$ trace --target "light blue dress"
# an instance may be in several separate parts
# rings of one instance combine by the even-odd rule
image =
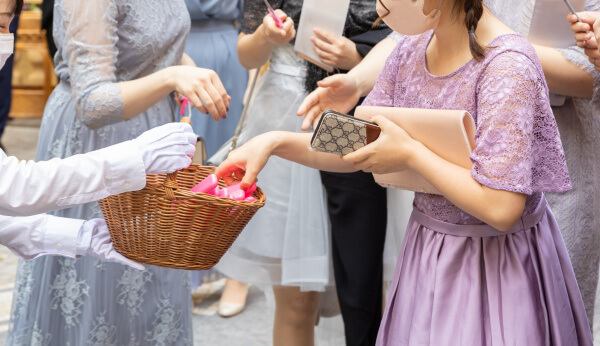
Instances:
[[[167,96],[143,113],[127,121],[119,120],[124,105],[115,83],[139,78],[180,62],[190,25],[189,15],[183,0],[57,0],[55,4],[54,35],[58,50],[55,60],[56,71],[61,80],[46,105],[40,133],[37,160],[45,160],[83,153],[135,138],[144,131],[173,120],[173,103]],[[118,264],[101,262],[89,256],[77,259],[49,256],[20,263],[16,280],[8,341],[8,345],[189,345],[193,342],[192,332],[189,272],[149,266],[143,272]],[[96,202],[56,212],[58,216],[88,219],[102,216]]]
[[[206,143],[208,157],[212,156],[225,142],[233,136],[243,108],[242,102],[248,81],[248,71],[240,64],[237,53],[238,30],[235,22],[241,15],[241,0],[185,0],[188,9],[192,20],[191,31],[186,46],[185,51],[195,62],[200,67],[214,70],[218,75],[231,99],[227,118],[216,122],[208,115],[200,113],[197,109],[193,108],[192,123],[195,133],[203,137]]]

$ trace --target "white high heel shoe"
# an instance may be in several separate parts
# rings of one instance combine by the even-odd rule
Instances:
[[[243,311],[245,307],[245,303],[234,303],[224,302],[220,301],[218,307],[218,312],[221,317],[231,317],[236,315]]]
[[[246,304],[246,300],[248,292],[248,286],[244,284],[228,278],[222,295],[218,305],[218,312],[221,317],[230,317],[234,316],[238,314],[244,310]],[[227,302],[222,299],[230,295],[232,293],[239,296],[235,298],[240,298],[243,294],[243,300],[241,303]]]

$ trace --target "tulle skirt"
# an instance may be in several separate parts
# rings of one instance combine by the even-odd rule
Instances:
[[[239,281],[261,285],[279,285],[298,286],[305,291],[323,291],[332,281],[330,254],[330,239],[324,192],[318,171],[277,157],[272,157],[258,176],[260,186],[267,196],[267,203],[254,217],[230,249],[215,268],[224,274]],[[290,44],[275,50],[269,67],[257,85],[254,98],[249,106],[246,123],[238,141],[240,145],[259,134],[275,130],[300,132],[302,118],[295,114],[306,94],[303,87],[305,70],[297,60]],[[225,155],[217,152],[216,156]]]

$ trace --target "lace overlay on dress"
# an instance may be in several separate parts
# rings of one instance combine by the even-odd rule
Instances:
[[[426,70],[425,51],[434,32],[430,31],[420,36],[404,37],[388,59],[374,89],[363,103],[369,105],[435,109],[458,109],[470,111],[477,125],[476,148],[470,157],[474,165],[471,173],[475,179],[488,187],[527,194],[525,215],[532,213],[540,200],[542,192],[559,192],[568,190],[571,186],[557,127],[548,100],[548,92],[543,73],[533,49],[521,36],[515,34],[499,36],[489,45],[494,47],[481,62],[471,60],[454,72],[444,76],[433,76]],[[481,221],[459,209],[443,196],[415,193],[415,205],[420,211],[439,220],[456,224],[481,224]]]
[[[173,121],[172,100],[167,96],[130,120],[120,120],[123,104],[116,84],[143,77],[169,66],[179,64],[190,27],[190,19],[184,0],[55,0],[54,35],[58,50],[55,60],[56,72],[61,81],[49,98],[42,121],[36,160],[45,160],[85,153],[135,138],[148,129]],[[189,272],[151,266],[139,271],[114,263],[104,263],[88,256],[69,260],[56,256],[43,256],[20,264],[15,287],[9,334],[10,345],[50,344],[55,345],[188,345],[192,339],[191,303],[189,297]],[[81,219],[103,217],[96,202],[54,212],[57,216]],[[169,309],[178,317],[170,320]],[[169,297],[167,305],[161,300]]]

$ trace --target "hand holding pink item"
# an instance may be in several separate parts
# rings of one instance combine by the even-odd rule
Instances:
[[[218,178],[214,173],[208,176],[201,182],[190,190],[191,192],[200,193],[206,193],[214,195],[220,197],[229,198],[240,201],[244,201],[253,202],[256,200],[253,196],[253,193],[256,189],[256,184],[251,185],[246,191],[242,190],[239,182],[231,185],[222,189],[218,187]]]

